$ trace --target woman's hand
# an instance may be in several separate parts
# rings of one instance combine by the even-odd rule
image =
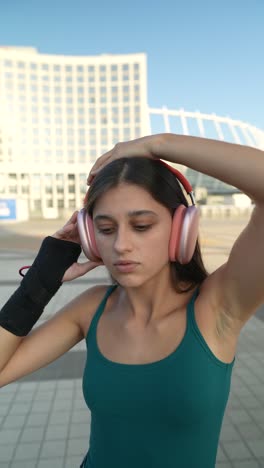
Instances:
[[[80,239],[77,226],[77,219],[78,211],[75,211],[70,218],[63,227],[54,233],[52,237],[61,240],[70,241],[81,245]],[[104,265],[102,261],[95,262],[91,261],[86,262],[82,263],[75,262],[66,270],[62,279],[62,282],[72,281],[72,280],[84,275],[88,272],[97,267]]]
[[[71,216],[64,226],[53,234],[52,237],[62,240],[71,241],[77,243],[81,245],[81,243],[78,231],[77,224],[77,219],[78,211],[75,211]]]
[[[116,144],[113,149],[104,154],[97,159],[95,163],[91,169],[87,179],[87,185],[90,185],[95,175],[106,165],[112,161],[124,157],[129,157],[134,156],[154,158],[155,156],[153,151],[152,151],[154,140],[156,136],[154,135],[140,138],[126,142],[121,142]]]

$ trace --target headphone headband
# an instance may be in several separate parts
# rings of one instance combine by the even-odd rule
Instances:
[[[195,201],[194,194],[192,186],[182,173],[175,168],[164,162],[163,160],[159,159],[159,162],[168,168],[176,177],[181,183],[185,189],[187,193],[190,197],[192,201],[193,205],[195,205]]]

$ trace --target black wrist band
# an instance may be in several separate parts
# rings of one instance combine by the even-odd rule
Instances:
[[[48,236],[42,242],[39,252],[32,265],[24,277],[19,287],[9,299],[0,312],[0,326],[18,336],[25,336],[30,331],[41,315],[45,307],[60,287],[63,276],[65,272],[73,263],[77,261],[81,251],[80,245],[70,241],[61,240]]]

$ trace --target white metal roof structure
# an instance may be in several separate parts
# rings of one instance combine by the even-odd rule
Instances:
[[[149,127],[150,133],[174,133],[215,139],[248,146],[264,150],[264,131],[248,123],[238,120],[233,119],[228,116],[219,116],[214,113],[210,114],[202,113],[199,111],[192,112],[181,109],[170,109],[165,106],[161,108],[149,108]],[[236,187],[232,187],[218,180],[184,166],[179,167],[184,172],[194,189],[198,187],[205,187],[208,193],[217,194],[234,193],[239,192]]]

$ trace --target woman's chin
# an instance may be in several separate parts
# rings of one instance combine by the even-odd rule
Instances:
[[[144,281],[143,281],[138,278],[134,277],[131,275],[114,275],[116,276],[110,275],[113,281],[119,284],[120,286],[125,287],[139,287],[143,285],[144,283]]]

